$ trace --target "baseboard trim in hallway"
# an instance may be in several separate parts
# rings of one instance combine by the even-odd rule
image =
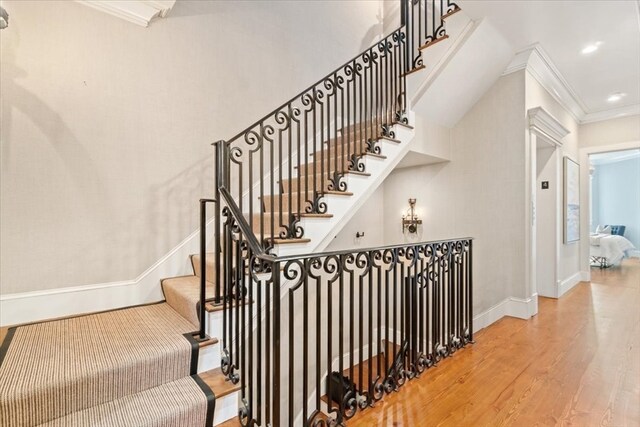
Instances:
[[[535,315],[538,311],[537,294],[530,298],[524,299],[513,297],[506,298],[489,309],[478,315],[474,316],[474,320],[473,329],[475,333],[493,324],[506,316],[524,319],[528,319]]]

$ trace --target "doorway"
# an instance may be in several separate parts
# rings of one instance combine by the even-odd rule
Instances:
[[[589,230],[590,234],[589,249],[589,259],[591,267],[602,268],[619,267],[626,258],[640,256],[640,149],[620,150],[589,154]]]

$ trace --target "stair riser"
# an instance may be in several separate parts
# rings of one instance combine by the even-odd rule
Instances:
[[[330,159],[325,157],[323,162],[318,161],[318,163],[312,162],[305,165],[301,165],[298,171],[299,175],[313,175],[314,171],[317,174],[321,174],[321,172],[329,172],[337,170],[344,171],[348,170],[350,161],[348,157],[338,157],[337,162],[333,155]]]
[[[324,186],[322,186],[322,176],[316,174],[315,183],[315,189],[314,186],[314,181],[313,176],[305,175],[301,178],[295,178],[291,180],[283,180],[281,184],[282,191],[284,194],[288,194],[290,190],[294,193],[300,192],[303,194],[308,194],[311,198],[314,192],[315,191],[321,191],[330,190],[329,186],[330,182],[327,176],[324,177]]]
[[[214,416],[213,425],[215,426],[220,424],[233,418],[237,418],[240,400],[240,393],[241,392],[237,391],[230,394],[221,397],[216,399]]]
[[[381,117],[377,122],[375,116],[372,121],[367,120],[361,123],[351,124],[339,130],[342,132],[350,133],[359,132],[365,129],[369,126],[368,132],[381,132],[383,124],[391,122],[391,117]]]
[[[269,195],[264,197],[263,208],[265,213],[268,213],[269,215],[265,215],[265,222],[270,222],[270,218],[267,219],[266,217],[271,215],[272,209],[278,221],[279,219],[279,214],[282,204],[282,211],[285,212],[304,213],[309,204],[306,200],[304,192],[298,196],[297,192],[290,195],[288,191],[283,194],[274,196]],[[259,216],[254,216],[254,223],[259,223]],[[310,198],[312,194],[310,190],[308,198]],[[299,196],[301,200],[297,200]]]
[[[279,214],[276,210],[275,212],[273,221],[271,215],[272,214],[265,214],[262,219],[263,219],[262,224],[261,221],[260,214],[254,214],[252,228],[255,234],[259,237],[261,230],[261,223],[263,227],[262,232],[267,235],[272,235],[271,228],[273,223],[274,230],[273,234],[278,235],[283,229],[282,224],[287,225],[289,220],[289,213],[283,213],[281,222]]]
[[[324,154],[325,158],[329,156],[335,157],[336,149],[339,156],[342,156],[343,150],[345,156],[351,153],[364,153],[367,149],[367,139],[353,139],[346,140],[331,141],[323,146]],[[320,149],[314,152],[313,156],[320,155]],[[381,138],[383,135],[379,135],[373,139],[375,141]]]
[[[199,350],[198,361],[198,365],[197,372],[200,373],[211,370],[217,368],[221,366],[220,343],[215,344],[207,346]]]
[[[213,282],[215,281],[215,263],[213,258],[214,254],[207,254],[206,263],[206,277],[208,281]],[[200,255],[192,255],[192,264],[194,272],[196,276],[200,277],[201,269]]]

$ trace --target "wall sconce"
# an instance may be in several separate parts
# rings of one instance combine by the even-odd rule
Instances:
[[[409,209],[407,212],[407,214],[402,216],[402,228],[403,234],[407,229],[411,233],[416,233],[418,225],[422,224],[422,220],[418,219],[417,215],[415,214],[415,210],[416,198],[409,198]]]
[[[9,16],[5,9],[1,7],[0,8],[0,29],[4,29],[8,27]]]

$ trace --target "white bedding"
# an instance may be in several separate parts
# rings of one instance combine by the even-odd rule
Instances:
[[[607,259],[607,264],[612,265],[618,264],[620,261],[628,255],[628,251],[635,249],[634,245],[627,239],[622,236],[603,234],[590,235],[590,255],[593,257],[603,257]]]

